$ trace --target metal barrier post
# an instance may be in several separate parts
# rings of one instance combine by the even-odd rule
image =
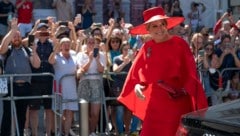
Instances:
[[[89,116],[89,104],[86,100],[82,99],[80,99],[79,102],[79,125],[80,127],[79,132],[79,136],[88,136],[89,134],[89,122],[88,118],[89,120],[88,114]]]
[[[16,129],[17,136],[21,135],[19,133],[18,122],[16,110],[16,107],[13,95],[13,76],[10,76],[10,89],[11,87],[10,91],[10,95],[11,93],[10,98],[11,112],[11,134],[14,134],[15,130],[15,126],[17,126]]]

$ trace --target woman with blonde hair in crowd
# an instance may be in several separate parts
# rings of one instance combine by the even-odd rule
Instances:
[[[203,42],[204,42],[203,40],[204,38],[202,34],[200,33],[196,33],[194,34],[193,35],[191,39],[190,46],[190,47],[192,51],[195,61],[199,69],[200,68],[202,67],[203,53],[203,49],[202,51],[203,47]]]
[[[75,76],[64,77],[62,80],[60,80],[64,75],[69,74],[75,74],[77,68],[76,59],[75,55],[74,55],[70,53],[71,45],[71,41],[70,39],[65,37],[60,40],[59,44],[55,45],[54,51],[50,55],[48,62],[54,66],[55,74],[55,78],[59,86],[59,84],[61,84],[62,90],[62,99],[65,100],[76,100],[77,98],[77,93]],[[64,102],[62,103],[63,115],[62,119],[63,123],[63,134],[64,136],[68,136],[72,125],[74,111],[78,111],[78,106],[77,102]]]

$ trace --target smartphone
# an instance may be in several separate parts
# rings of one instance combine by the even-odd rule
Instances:
[[[133,54],[133,50],[132,49],[128,49],[128,55],[130,58]]]
[[[230,16],[232,14],[232,10],[233,9],[229,8],[227,10],[228,15]]]
[[[198,54],[201,56],[204,56],[204,50],[199,50]]]
[[[33,46],[34,40],[35,40],[35,36],[33,35],[29,35],[28,38],[28,46]]]
[[[97,57],[99,52],[99,48],[94,48],[94,53],[93,51],[94,54],[95,59]]]
[[[78,14],[75,16],[81,19],[81,14]]]
[[[39,36],[50,36],[49,32],[45,31],[47,32],[43,31],[45,32],[41,32],[40,31]]]
[[[42,19],[41,18],[40,23],[43,23],[48,24],[48,20],[46,19]]]
[[[94,26],[97,27],[102,27],[102,23],[95,23]]]
[[[68,22],[63,21],[59,23],[59,27],[61,25],[68,26]]]

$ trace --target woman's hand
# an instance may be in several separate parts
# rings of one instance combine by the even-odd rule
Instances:
[[[145,94],[144,96],[143,92],[145,88],[145,86],[140,84],[136,84],[134,90],[136,94],[137,97],[142,100],[145,100]]]

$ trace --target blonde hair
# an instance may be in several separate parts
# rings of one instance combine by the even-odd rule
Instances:
[[[194,50],[195,50],[197,45],[194,45],[194,42],[198,40],[199,38],[204,39],[203,35],[200,33],[197,33],[193,34],[193,35],[191,39],[191,45],[190,45],[194,52]]]

